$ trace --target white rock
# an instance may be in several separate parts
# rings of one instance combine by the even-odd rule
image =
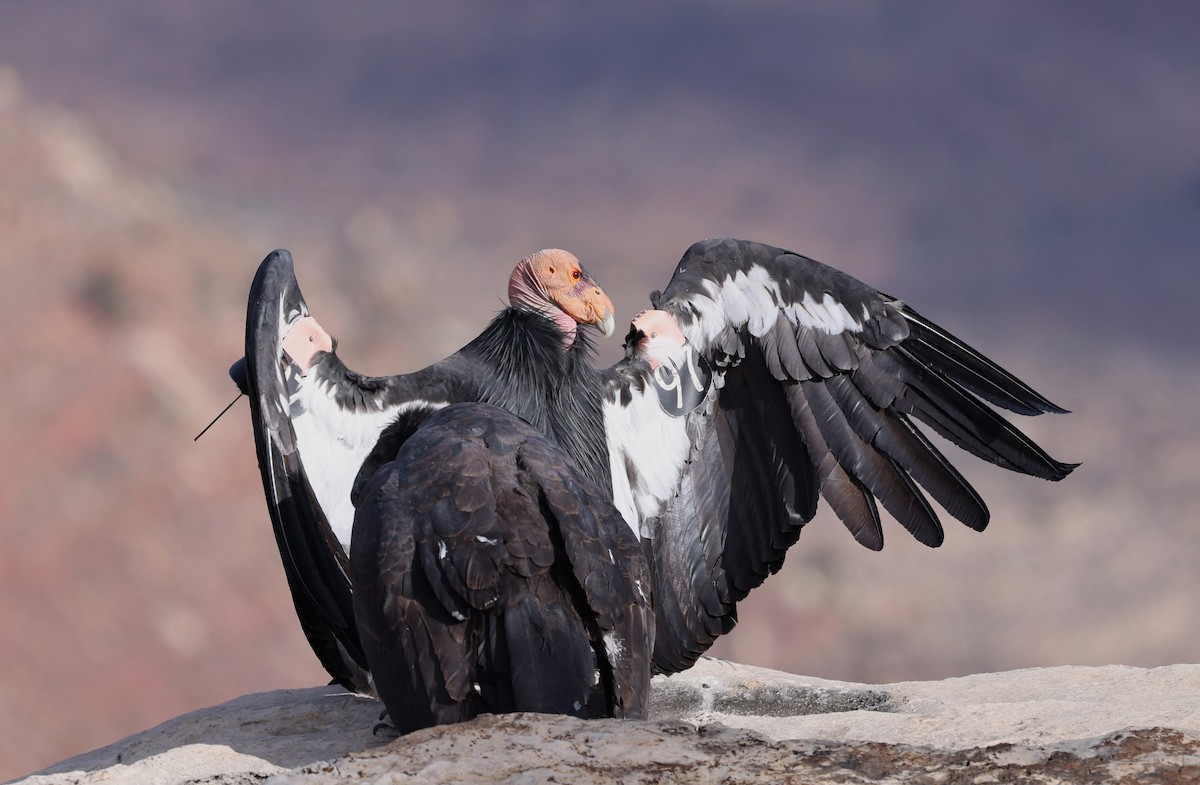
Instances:
[[[1035,746],[1050,745],[1105,735],[1128,728],[1168,727],[1200,736],[1200,665],[1177,665],[1148,669],[1121,666],[1036,668],[926,682],[907,682],[875,686],[821,680],[714,660],[702,660],[696,667],[668,679],[655,697],[687,688],[702,693],[706,683],[715,703],[709,711],[694,710],[675,715],[692,722],[714,722],[754,730],[771,739],[817,739],[841,741],[871,741],[961,749],[1004,743]],[[824,713],[801,716],[771,716],[805,701],[828,704]],[[737,696],[748,693],[753,697],[745,711],[737,707]],[[881,700],[887,706],[871,706]]]
[[[1085,771],[1094,776],[1160,775],[1163,767],[1200,778],[1200,665],[1180,665],[1151,669],[1120,667],[1061,667],[876,686],[828,681],[705,659],[689,672],[655,680],[651,721],[587,721],[531,714],[482,717],[466,724],[427,729],[396,740],[373,736],[381,704],[328,687],[260,693],[191,713],[18,781],[23,785],[117,783],[132,785],[166,785],[202,781],[225,785],[268,779],[272,784],[366,781],[519,783],[559,780],[578,785],[615,781],[782,782],[801,772],[808,782],[902,781],[904,772],[1029,771],[1048,782]]]

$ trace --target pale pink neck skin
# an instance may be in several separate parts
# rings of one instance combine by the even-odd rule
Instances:
[[[516,309],[540,314],[550,319],[558,328],[562,334],[563,348],[568,349],[573,345],[577,331],[577,322],[562,310],[550,297],[541,281],[534,271],[532,256],[524,259],[515,267],[509,281],[508,296],[510,305]]]
[[[298,319],[291,325],[281,344],[281,348],[302,371],[306,373],[312,365],[313,358],[320,351],[333,351],[333,342],[331,337],[310,315]]]

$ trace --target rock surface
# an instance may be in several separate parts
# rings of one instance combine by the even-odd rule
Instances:
[[[257,782],[309,784],[356,781],[454,783],[640,783],[685,781],[700,783],[857,782],[1200,782],[1200,664],[1144,669],[1116,666],[1033,669],[928,682],[909,682],[876,686],[827,681],[707,659],[691,671],[668,678],[655,678],[651,721],[589,721],[529,714],[486,716],[466,724],[428,729],[395,740],[372,735],[381,704],[331,687],[259,693],[186,715],[20,780],[21,785],[116,783],[159,785],[202,782],[229,785]]]

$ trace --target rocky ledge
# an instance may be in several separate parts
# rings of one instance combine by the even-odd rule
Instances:
[[[399,738],[382,738],[372,733],[382,704],[329,687],[259,693],[191,713],[17,781],[24,785],[118,783],[133,785],[380,782],[445,783],[692,783],[901,783],[1200,782],[1200,664],[1145,669],[1117,666],[1032,669],[951,679],[872,686],[820,680],[715,660],[705,660],[686,673],[655,679],[651,721],[588,721],[534,714],[487,716],[461,725],[432,728]]]

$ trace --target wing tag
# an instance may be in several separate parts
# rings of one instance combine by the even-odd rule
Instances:
[[[712,383],[713,374],[710,366],[703,356],[696,353],[690,345],[685,345],[682,358],[677,362],[668,360],[660,363],[650,375],[658,394],[660,407],[670,416],[681,417],[693,411],[703,403]]]

